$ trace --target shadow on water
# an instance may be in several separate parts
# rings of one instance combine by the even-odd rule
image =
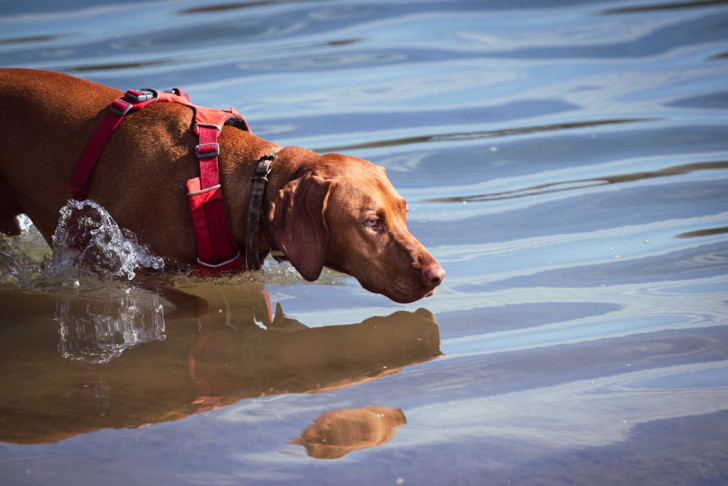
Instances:
[[[439,330],[432,313],[421,308],[415,312],[399,311],[385,317],[372,317],[357,324],[310,328],[284,315],[279,304],[272,316],[265,286],[259,282],[240,286],[209,285],[193,287],[217,310],[193,317],[163,318],[158,299],[148,293],[134,294],[125,301],[43,293],[0,293],[7,322],[0,329],[1,390],[23,390],[23,400],[5,392],[0,399],[3,419],[0,423],[0,441],[28,444],[57,442],[73,436],[106,428],[138,427],[182,418],[237,403],[243,399],[288,393],[314,393],[327,392],[388,376],[405,367],[441,356]],[[406,420],[401,410],[384,407],[329,411],[304,431],[297,443],[305,446],[313,457],[331,458],[388,441]],[[40,315],[55,315],[56,323],[27,317],[27,308],[35,308]],[[100,355],[111,352],[103,364],[98,364]],[[126,323],[126,328],[112,323]]]

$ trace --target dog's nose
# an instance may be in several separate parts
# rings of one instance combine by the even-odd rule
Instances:
[[[434,263],[422,269],[422,273],[429,286],[433,289],[441,284],[446,272],[438,263]]]

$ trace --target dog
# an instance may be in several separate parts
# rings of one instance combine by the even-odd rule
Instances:
[[[355,157],[338,154],[320,154],[298,147],[282,147],[253,135],[245,126],[226,124],[217,130],[219,179],[225,215],[235,246],[242,248],[250,243],[249,230],[259,232],[253,243],[263,257],[271,251],[279,251],[307,281],[317,280],[324,266],[355,277],[366,290],[384,295],[397,302],[408,303],[433,294],[444,278],[446,272],[406,227],[407,204],[394,188],[381,167]],[[25,212],[50,244],[60,211],[69,198],[68,182],[74,180],[80,160],[95,133],[108,116],[108,105],[125,94],[119,90],[57,72],[9,68],[0,70],[0,135],[4,144],[0,156],[0,231],[12,235],[20,233],[16,216]],[[87,197],[104,207],[121,227],[132,231],[151,252],[164,258],[166,268],[188,268],[199,260],[199,241],[191,222],[188,181],[200,176],[201,164],[195,147],[207,146],[194,134],[195,110],[178,102],[159,102],[128,113],[108,139],[88,179]],[[249,224],[251,201],[255,188],[253,178],[265,179],[259,223]],[[267,175],[256,176],[261,160],[273,160]]]

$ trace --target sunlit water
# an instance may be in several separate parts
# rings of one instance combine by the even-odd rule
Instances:
[[[353,278],[327,271],[315,285],[303,282],[288,265],[267,261],[263,274],[211,281],[169,276],[178,292],[146,290],[128,279],[157,265],[133,237],[104,219],[101,241],[75,266],[61,243],[53,256],[29,223],[20,239],[1,241],[0,475],[7,484],[727,484],[728,474],[728,6],[723,1],[503,2],[135,2],[101,3],[90,1],[9,3],[0,12],[0,65],[59,70],[123,89],[181,87],[200,105],[239,108],[257,135],[280,144],[351,153],[382,165],[410,205],[409,227],[447,269],[447,277],[435,296],[404,307],[362,290]]]

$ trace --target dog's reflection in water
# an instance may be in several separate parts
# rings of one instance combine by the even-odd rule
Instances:
[[[186,309],[203,309],[202,300],[208,304],[206,309],[182,316],[165,303],[165,313],[159,313],[159,300],[131,293],[120,305],[106,305],[63,296],[59,304],[50,295],[22,297],[35,300],[31,303],[10,303],[25,308],[33,304],[41,314],[56,315],[56,329],[41,320],[0,326],[0,389],[7,391],[0,396],[5,421],[0,421],[0,441],[23,443],[46,443],[105,428],[134,427],[179,419],[251,398],[277,394],[326,392],[384,377],[403,368],[441,356],[439,329],[432,314],[423,309],[413,312],[399,311],[388,316],[367,318],[361,323],[310,328],[284,314],[279,304],[273,314],[263,283],[248,282],[231,285],[195,283],[181,292],[160,292],[162,301],[179,299],[194,290],[196,302],[179,305]],[[391,440],[396,429],[406,422],[401,410],[379,407],[327,412],[302,433],[299,442],[313,457],[334,457]],[[116,345],[114,355],[89,353],[88,343]],[[105,312],[119,308],[119,316],[101,316]],[[119,347],[126,342],[134,344],[121,351]],[[127,334],[137,340],[121,340]],[[149,313],[140,308],[146,302]]]
[[[391,440],[398,428],[407,422],[401,409],[370,405],[363,408],[338,410],[324,413],[315,420],[313,424],[304,430],[300,438],[294,439],[291,443],[304,446],[309,456],[320,459],[335,459],[356,450],[378,446]]]

